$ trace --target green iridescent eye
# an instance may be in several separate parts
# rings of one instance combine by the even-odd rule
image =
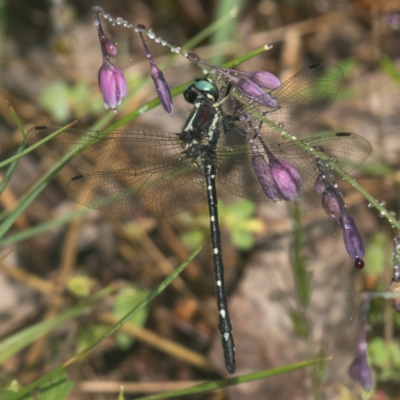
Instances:
[[[198,91],[203,93],[206,97],[211,98],[215,101],[217,101],[219,97],[219,91],[216,85],[211,82],[207,80],[199,80],[194,83],[194,86]]]

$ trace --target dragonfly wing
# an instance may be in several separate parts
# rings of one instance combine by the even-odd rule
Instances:
[[[172,165],[181,157],[182,149],[176,134],[162,131],[140,129],[123,131],[97,131],[73,129],[69,129],[62,132],[44,144],[38,147],[38,151],[41,155],[49,157],[58,161],[73,157],[69,163],[85,170],[120,170],[133,167],[139,167],[163,161],[165,167]],[[31,146],[59,129],[55,127],[36,127],[29,130],[27,137],[28,142]]]
[[[347,174],[358,166],[367,158],[371,151],[371,146],[366,139],[358,135],[350,133],[336,133],[317,136],[294,142],[275,143],[268,145],[268,149],[276,159],[288,162],[295,168],[302,178],[302,193],[313,189],[318,175],[316,158],[306,148],[317,147],[330,158],[329,162],[338,167]],[[253,200],[264,201],[268,200],[262,190],[251,163],[251,150],[248,144],[229,147],[225,146],[217,154],[220,180],[227,190],[238,196]],[[254,144],[259,153],[264,155],[267,162],[269,161],[264,149],[257,139]],[[332,175],[333,179],[337,178],[337,174],[327,165],[324,169]]]
[[[98,172],[85,175],[79,175],[71,179],[67,186],[67,194],[73,200],[90,208],[116,213],[133,215],[137,217],[156,217],[173,215],[193,205],[203,199],[206,193],[203,177],[194,165],[189,162],[184,162],[174,168],[161,168],[157,170],[153,168],[141,168],[122,171],[110,171]]]
[[[218,172],[220,181],[228,191],[237,196],[255,201],[264,201],[268,200],[262,190],[251,163],[251,153],[248,145],[244,145],[242,146],[235,146],[228,150],[220,151],[217,153],[218,161]]]
[[[280,106],[275,110],[271,110],[255,101],[249,102],[236,108],[234,115],[238,118],[245,116],[249,116],[256,126],[258,126],[257,117],[265,113],[265,118],[272,122],[274,125],[279,126],[287,132],[290,132],[304,125],[316,116],[329,105],[336,95],[340,87],[343,77],[343,73],[339,66],[329,63],[313,64],[292,77],[276,89],[267,93],[271,96],[276,99]],[[280,136],[279,132],[275,131],[265,122],[261,130],[263,135],[267,140],[274,136]],[[246,122],[239,123],[246,127]]]

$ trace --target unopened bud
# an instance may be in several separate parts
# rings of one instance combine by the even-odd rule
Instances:
[[[281,197],[282,200],[294,200],[299,196],[302,185],[302,178],[294,167],[289,163],[282,160],[274,159],[270,161],[271,173]]]
[[[344,206],[344,202],[341,195],[339,191],[332,186],[328,185],[325,189],[322,194],[322,205],[325,211],[329,216],[333,218],[341,225],[342,223],[343,212]]]
[[[351,378],[361,383],[364,389],[368,391],[372,389],[373,383],[371,368],[368,362],[366,351],[366,343],[364,342],[365,346],[365,350],[358,350],[358,353],[351,364],[349,368],[349,374]],[[360,343],[358,346],[360,347]]]
[[[261,188],[266,196],[270,199],[274,201],[281,200],[280,192],[279,193],[274,180],[272,176],[271,170],[269,165],[262,154],[258,152],[255,146],[252,149],[252,154],[251,158],[253,169],[255,173],[260,184]]]
[[[98,76],[99,87],[103,97],[105,109],[111,108],[115,110],[127,93],[127,85],[126,80],[121,70],[110,62],[110,61],[103,56],[103,64],[99,71]]]
[[[279,104],[276,99],[275,99],[265,92],[256,84],[248,79],[241,78],[236,80],[234,80],[238,90],[245,96],[259,103],[264,106],[275,109],[279,107]]]
[[[354,218],[349,214],[345,208],[345,212],[343,215],[342,221],[343,235],[345,246],[350,257],[354,260],[360,259],[361,261],[364,257],[364,253],[365,251],[363,241],[360,234],[355,222]]]
[[[172,115],[173,111],[173,105],[171,93],[168,85],[161,70],[157,66],[150,52],[147,44],[143,37],[142,33],[139,33],[143,45],[145,50],[146,56],[150,64],[151,70],[151,76],[155,85],[159,99],[165,111],[171,115]],[[137,27],[141,29],[146,29],[144,25],[140,24]]]
[[[269,153],[270,163],[267,162],[263,154],[259,152],[256,146],[252,145],[252,157],[251,159],[253,168],[261,187],[266,196],[273,201],[282,200],[290,201],[298,197],[302,186],[302,180],[298,172],[292,165],[285,161],[273,158],[273,155]]]
[[[104,32],[98,16],[98,12],[99,12],[96,7],[93,7],[93,9],[95,17],[95,25],[97,29],[98,35],[100,41],[102,52],[104,57],[113,57],[117,55],[118,49],[117,51],[117,46],[108,38]]]
[[[263,88],[271,90],[275,89],[281,85],[279,78],[274,75],[273,74],[266,71],[252,71],[254,72],[239,71],[240,73],[244,75],[250,80],[260,87]]]

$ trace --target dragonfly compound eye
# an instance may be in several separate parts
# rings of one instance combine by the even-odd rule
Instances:
[[[219,97],[219,91],[216,85],[209,81],[204,79],[199,79],[187,87],[184,92],[184,98],[188,103],[193,104],[196,99],[206,98],[214,102],[218,101]]]
[[[194,87],[205,97],[215,102],[219,99],[219,91],[216,85],[211,82],[208,80],[201,79],[203,80],[199,80],[194,83]]]

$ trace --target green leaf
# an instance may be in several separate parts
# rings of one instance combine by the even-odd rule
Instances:
[[[253,234],[247,231],[245,231],[241,229],[233,229],[231,232],[231,239],[235,246],[236,247],[241,250],[246,251],[247,251],[254,247],[254,239]]]
[[[51,113],[53,119],[58,123],[64,123],[71,115],[68,97],[69,97],[69,88],[65,81],[57,80],[46,88],[41,95],[40,102],[43,108]]]
[[[41,395],[40,400],[61,400],[65,399],[71,390],[73,386],[73,382],[67,382],[67,376],[64,370],[62,370],[57,374],[50,378],[46,384],[40,387],[40,393]]]
[[[198,229],[199,230],[192,230],[188,232],[186,232],[180,236],[181,241],[185,247],[190,248],[188,249],[193,249],[199,246],[204,240],[204,235],[203,231]]]
[[[370,357],[372,364],[377,367],[383,369],[387,368],[390,363],[390,353],[382,338],[374,338],[369,342],[368,347],[368,353]]]
[[[147,297],[150,292],[143,290],[137,288],[133,286],[124,287],[117,296],[114,305],[114,312],[117,317],[121,318],[127,314],[135,305],[140,303]],[[143,308],[141,311],[132,316],[132,318],[127,321],[134,324],[138,326],[143,326],[147,320],[148,314],[148,308]],[[117,344],[120,349],[124,350],[128,348],[134,341],[132,337],[124,332],[119,332],[117,336]]]
[[[114,312],[118,318],[122,318],[124,316],[137,304],[141,302],[148,296],[150,292],[146,290],[139,289],[133,286],[125,287],[120,291],[115,300],[114,308]],[[143,326],[147,319],[148,315],[148,308],[144,308],[139,312],[137,313],[125,322],[130,322],[134,324],[139,326]]]
[[[123,351],[127,350],[133,344],[135,340],[134,338],[125,332],[118,332],[116,336],[116,344],[119,349]]]
[[[227,205],[225,211],[225,212],[230,214],[234,216],[237,220],[241,220],[246,219],[253,216],[254,215],[256,210],[256,206],[254,202],[249,200],[243,199],[231,204]]]
[[[1,393],[1,400],[6,400],[12,396],[19,393],[18,392],[23,388],[19,383],[18,381],[14,380],[10,383],[10,384],[8,388]],[[27,394],[23,397],[21,397],[21,400],[35,400],[28,394]]]
[[[383,70],[386,74],[398,84],[400,84],[400,73],[393,62],[389,57],[384,54],[383,54],[380,59],[380,63]]]
[[[389,343],[388,344],[388,348],[389,350],[391,363],[395,370],[396,369],[398,372],[400,369],[400,346],[398,342],[393,341]]]
[[[92,279],[86,275],[77,275],[79,276],[74,276],[68,279],[67,285],[68,289],[71,293],[77,297],[88,297],[90,294],[92,289],[96,282],[94,279]]]

